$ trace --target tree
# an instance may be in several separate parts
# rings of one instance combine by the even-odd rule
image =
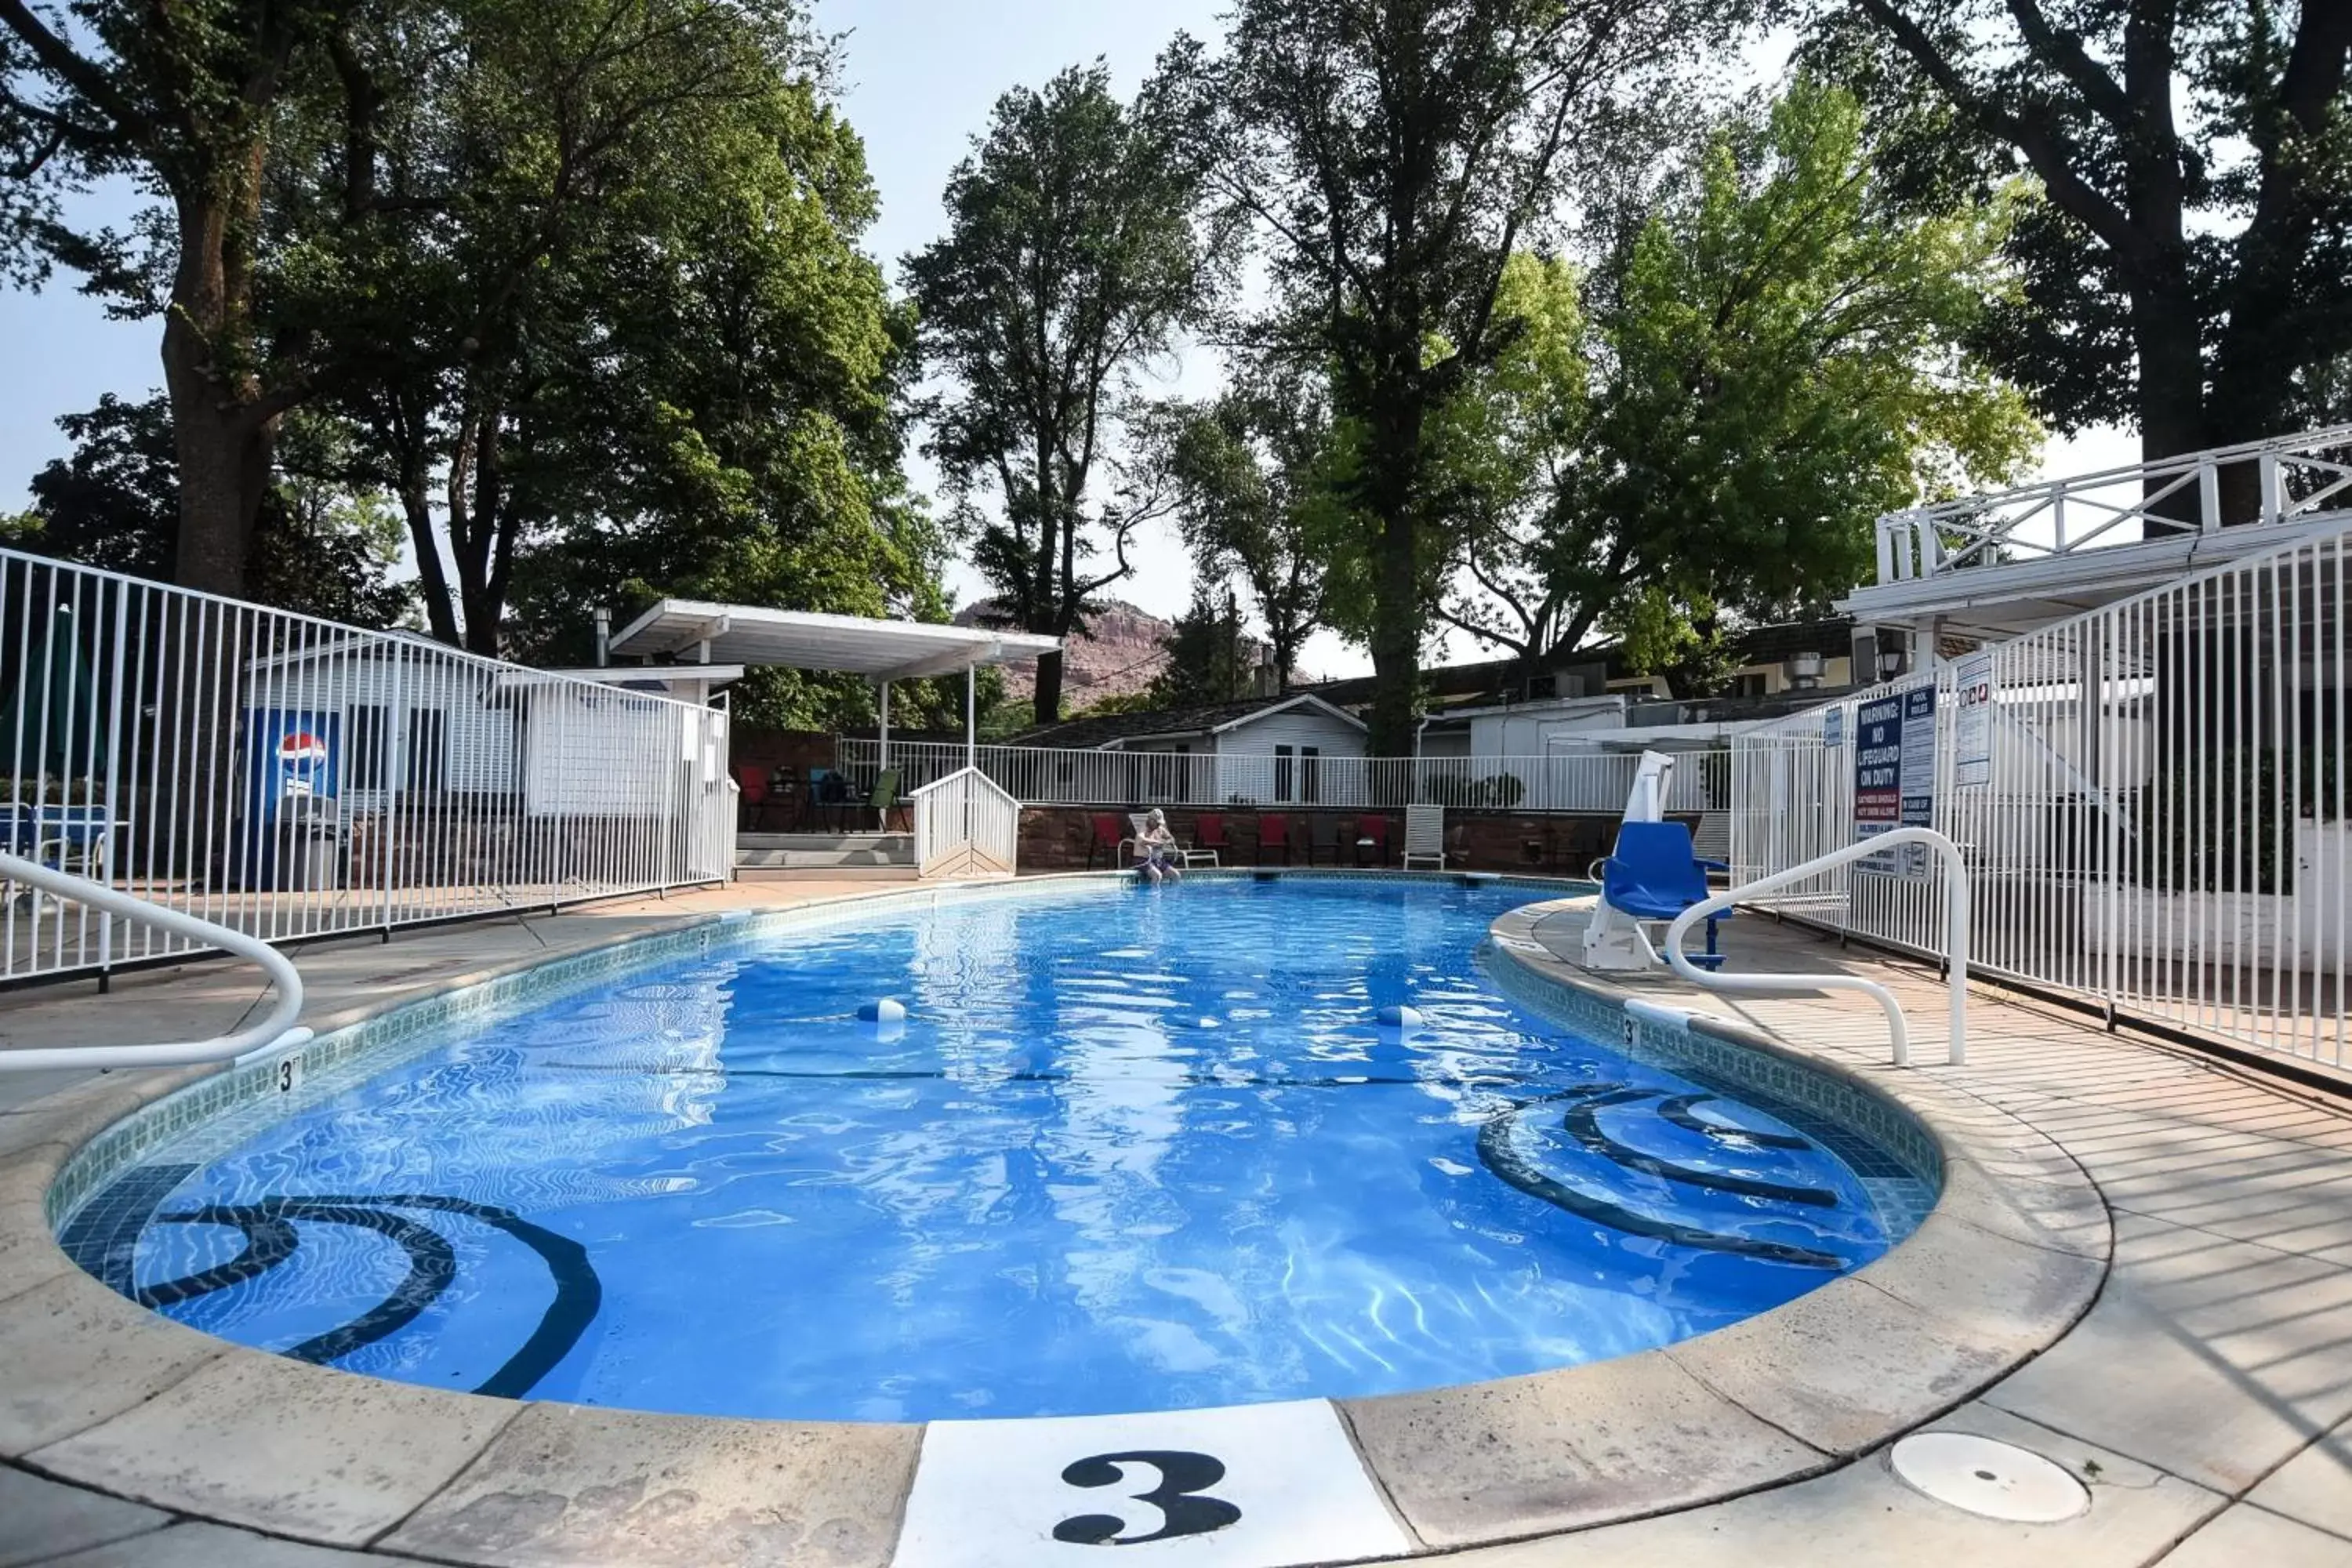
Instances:
[[[1158,86],[1148,85],[1132,107],[1121,107],[1100,64],[1005,94],[946,188],[949,232],[903,264],[919,310],[924,363],[953,384],[930,405],[930,452],[968,519],[978,516],[974,496],[992,491],[997,513],[978,525],[972,556],[1009,619],[1029,631],[1065,636],[1082,628],[1092,595],[1128,574],[1131,531],[1156,510],[1152,500],[1134,493],[1097,507],[1088,492],[1114,439],[1135,370],[1167,351],[1201,310],[1217,246],[1193,223],[1203,144]],[[1058,719],[1063,678],[1059,655],[1039,659],[1034,701],[1037,723]]]
[[[308,343],[269,331],[262,314],[268,268],[258,250],[268,163],[289,99],[320,73],[356,7],[343,0],[202,0],[157,7],[127,0],[77,0],[68,24],[28,0],[0,0],[0,272],[37,281],[57,264],[87,274],[89,290],[114,299],[121,314],[164,316],[162,350],[179,483],[174,570],[183,584],[233,595],[242,589],[283,415],[310,395]],[[107,176],[128,176],[156,200],[131,235],[77,228],[65,222],[58,197]]]
[[[402,103],[404,113],[367,123],[363,155],[341,136],[302,149],[320,164],[359,164],[350,176],[289,182],[296,197],[326,190],[370,213],[425,206],[429,226],[378,225],[368,245],[302,301],[344,377],[338,396],[407,519],[435,635],[487,654],[500,652],[519,566],[533,544],[584,531],[604,549],[656,522],[677,536],[650,581],[672,584],[689,544],[714,552],[683,569],[708,580],[761,533],[751,518],[788,479],[762,465],[798,444],[803,489],[829,486],[862,499],[854,479],[815,473],[880,417],[891,344],[878,271],[851,248],[874,208],[857,141],[824,103],[817,81],[825,63],[787,5],[724,5],[710,0],[609,0],[557,7],[514,0],[457,0],[456,52],[394,39],[344,68],[350,101]],[[289,210],[283,222],[295,237],[336,221],[334,213]]]
[[[409,587],[390,578],[399,558],[400,526],[383,497],[347,483],[349,457],[332,423],[296,415],[284,431],[282,470],[264,498],[243,574],[249,594],[265,605],[360,626],[388,626],[401,619],[413,601]],[[58,421],[77,446],[69,458],[51,461],[30,482],[34,501],[15,547],[158,581],[171,581],[179,534],[176,459],[168,398],[159,394],[135,404],[107,395],[97,408]]]
[[[1332,434],[1327,397],[1314,377],[1275,364],[1243,375],[1222,395],[1202,405],[1175,401],[1153,412],[1139,444],[1169,493],[1170,504],[1203,578],[1221,581],[1236,573],[1247,587],[1266,630],[1279,690],[1288,690],[1305,639],[1325,623],[1324,589],[1335,538],[1347,531],[1342,507],[1334,496]]]
[[[2039,186],[2013,231],[2010,254],[2026,273],[2023,295],[1989,321],[1985,342],[2002,370],[2033,390],[2041,413],[2063,430],[2110,420],[2135,423],[2148,459],[2278,433],[2311,417],[2311,372],[2352,350],[2352,8],[2340,4],[2214,5],[2182,0],[2080,0],[2057,9],[2037,0],[1853,0],[1825,19],[1815,51],[1864,92],[1887,133],[1888,159],[1918,199],[1937,204],[2030,170]],[[2230,516],[2252,515],[2253,470],[2243,464],[2222,475]],[[2181,498],[2183,520],[2195,521],[2193,491]]]
[[[1237,0],[1224,58],[1208,64],[1184,41],[1171,62],[1217,115],[1216,187],[1266,243],[1275,304],[1254,334],[1262,346],[1329,367],[1335,416],[1356,428],[1349,497],[1371,531],[1369,642],[1378,681],[1369,723],[1374,751],[1403,755],[1413,739],[1421,645],[1432,605],[1433,561],[1445,528],[1431,494],[1431,421],[1505,342],[1494,309],[1506,261],[1552,219],[1573,155],[1613,119],[1612,97],[1638,98],[1637,77],[1662,77],[1728,9],[1716,0],[1370,0],[1344,6],[1323,0]]]
[[[1237,600],[1229,587],[1220,592],[1204,581],[1196,583],[1189,609],[1176,618],[1163,642],[1168,662],[1150,687],[1151,707],[1170,708],[1214,704],[1234,700],[1249,692],[1254,673],[1251,643],[1244,632]]]
[[[1700,690],[1714,678],[1733,621],[1820,605],[1866,574],[1874,517],[1933,496],[2010,479],[2037,449],[2041,435],[2018,393],[1957,346],[2007,285],[2000,258],[2009,205],[2002,197],[1929,218],[1906,208],[1874,173],[1858,105],[1846,92],[1801,77],[1767,112],[1732,116],[1596,279],[1580,312],[1575,273],[1562,265],[1520,257],[1509,268],[1499,309],[1518,326],[1510,346],[1447,414],[1437,445],[1464,518],[1462,572],[1475,592],[1454,595],[1450,621],[1533,660],[1604,628],[1622,637],[1638,668],[1666,669]]]

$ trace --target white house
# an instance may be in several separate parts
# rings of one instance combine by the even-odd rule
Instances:
[[[1121,800],[1208,805],[1356,805],[1366,799],[1366,726],[1354,715],[1310,693],[1295,693],[1192,707],[1094,716],[1041,728],[1019,737],[1015,745],[1055,753],[1050,762],[1026,763],[1052,768],[1055,777],[1031,782],[1028,798]]]
[[[294,793],[335,796],[345,814],[380,812],[400,795],[520,795],[527,816],[666,810],[686,766],[715,777],[725,758],[725,714],[701,706],[711,691],[741,673],[740,667],[524,671],[463,654],[418,633],[396,632],[331,637],[246,661],[240,705],[252,769],[262,798]],[[689,710],[656,697],[694,703]]]

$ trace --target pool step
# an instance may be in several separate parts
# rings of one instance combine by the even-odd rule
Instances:
[[[749,833],[737,835],[737,879],[749,881],[795,880],[865,880],[904,881],[917,879],[912,835],[905,833]]]
[[[913,869],[914,860],[912,836],[908,834],[739,834],[736,858],[739,874],[753,871],[838,871],[848,868]]]
[[[739,882],[844,881],[912,882],[919,879],[919,870],[911,862],[903,864],[774,865],[739,865],[736,874]]]

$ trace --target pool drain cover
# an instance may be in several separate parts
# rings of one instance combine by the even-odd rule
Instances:
[[[1934,1500],[1974,1514],[2013,1522],[2052,1523],[2077,1516],[2089,1507],[2088,1490],[2063,1468],[2029,1450],[1985,1437],[1956,1432],[1927,1432],[1896,1442],[1889,1458],[1894,1470],[1904,1482]]]

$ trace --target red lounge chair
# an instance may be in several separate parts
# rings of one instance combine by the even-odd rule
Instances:
[[[1225,819],[1222,814],[1203,813],[1195,817],[1193,828],[1194,847],[1196,850],[1215,854],[1220,864],[1223,856],[1233,849],[1227,832]]]
[[[756,831],[761,814],[772,802],[767,771],[754,763],[734,764],[732,770],[740,790],[741,824],[745,829]]]
[[[1279,849],[1286,867],[1291,863],[1290,823],[1288,817],[1279,815],[1264,815],[1259,817],[1256,864],[1264,865],[1270,851]]]
[[[1369,816],[1360,819],[1358,825],[1356,857],[1358,866],[1366,864],[1366,854],[1370,853],[1372,864],[1386,866],[1388,859],[1390,822],[1385,816]]]
[[[1092,869],[1097,852],[1104,854],[1109,866],[1115,868],[1120,867],[1122,850],[1133,841],[1122,829],[1117,814],[1104,813],[1091,816],[1092,835],[1087,847],[1086,868]]]

